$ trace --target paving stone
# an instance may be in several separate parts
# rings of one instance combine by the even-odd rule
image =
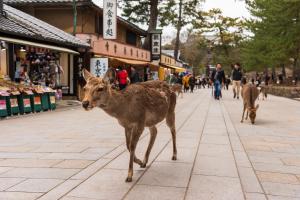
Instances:
[[[174,163],[164,162],[154,162],[151,166],[146,172],[143,176],[138,183],[138,184],[149,185],[161,186],[178,187],[187,187],[188,181],[189,181],[189,177],[191,172],[192,164],[184,163],[176,163],[176,161],[172,162]]]
[[[85,168],[92,163],[93,163],[93,161],[85,160],[65,160],[53,166],[55,168],[69,168],[73,169],[80,168]]]
[[[277,173],[269,172],[257,171],[256,173],[261,182],[270,182],[279,183],[296,184],[300,184],[300,182],[297,178],[297,176],[290,174]]]
[[[0,167],[0,174],[2,174],[12,169],[11,167]]]
[[[245,152],[243,151],[234,151],[234,155],[237,165],[237,166],[242,167],[247,167],[252,168],[252,166]]]
[[[249,157],[252,163],[253,162],[260,163],[275,164],[282,165],[283,163],[280,158],[271,157],[267,156],[252,156],[250,155]]]
[[[77,174],[71,177],[71,179],[86,179],[88,178],[99,170],[103,167],[109,162],[111,161],[108,159],[101,159],[99,160],[98,160],[81,171]]]
[[[50,160],[32,159],[7,159],[0,161],[0,166],[13,167],[34,167],[38,168],[43,167],[50,167],[62,161],[63,160]]]
[[[222,177],[211,176],[193,175],[188,190],[186,199],[189,200],[196,200],[194,199],[201,200],[240,200],[244,199],[244,198],[241,186],[238,178]]]
[[[0,199],[3,200],[34,200],[43,194],[41,193],[33,193],[17,192],[0,192]]]
[[[198,156],[202,156],[202,155],[206,156],[210,156],[221,157],[219,156],[225,157],[229,157],[233,158],[232,150],[231,149],[229,145],[225,145],[207,144],[200,144],[200,146],[198,152]]]
[[[267,200],[265,195],[260,193],[245,193],[246,200]]]
[[[186,188],[170,187],[151,186],[145,185],[137,185],[132,189],[126,197],[125,199],[128,200],[136,200],[140,199],[147,200],[182,200],[184,197],[185,192]]]
[[[284,196],[279,196],[267,195],[269,200],[299,200],[299,198],[290,197]]]
[[[193,163],[195,158],[196,150],[196,148],[177,148],[177,162]],[[167,148],[163,150],[163,151],[158,157],[156,160],[157,161],[170,162],[174,162],[171,160],[173,153],[173,148],[171,147],[167,147]]]
[[[3,191],[21,182],[25,180],[26,179],[20,178],[0,178],[0,191]]]
[[[218,176],[233,177],[238,177],[237,168],[236,170],[235,162],[233,158],[223,157],[216,157],[202,156],[198,156],[196,160],[195,166],[194,169],[193,174],[210,175]]]
[[[262,171],[276,172],[281,173],[299,174],[300,172],[300,167],[295,166],[279,165],[275,164],[257,163],[254,162],[253,165],[255,170]]]
[[[296,198],[296,197],[300,198],[300,185],[284,184],[280,183],[262,182],[262,184],[266,193],[266,194],[270,195],[274,195],[283,196],[292,197]]]
[[[44,159],[52,159],[73,160],[97,160],[105,154],[106,153],[99,154],[101,153],[88,153],[90,154],[84,153],[51,153],[48,155],[41,158]]]
[[[259,182],[252,168],[240,167],[238,167],[239,174],[244,191],[250,193],[263,193],[263,191]]]
[[[133,182],[129,183],[124,183],[127,176],[127,170],[121,170],[103,169],[88,179],[69,193],[65,197],[77,197],[87,199],[91,198],[92,199],[110,199],[112,200],[117,199],[121,199],[133,185],[137,179],[139,173],[135,171],[134,173]]]
[[[78,169],[68,169],[48,168],[15,168],[13,169],[0,175],[0,177],[7,177],[26,178],[40,178],[59,179],[66,179],[70,177],[79,171]]]
[[[47,192],[53,188],[57,185],[63,182],[63,180],[55,179],[28,179],[18,184],[13,187],[10,188],[6,191],[21,192],[25,192],[38,193]]]
[[[209,144],[214,144],[229,145],[230,143],[228,137],[229,136],[221,136],[207,135],[203,135],[202,140],[201,138],[201,143],[206,144],[204,143]]]
[[[67,180],[44,195],[38,200],[50,200],[59,199],[67,193],[77,186],[81,183],[81,180]]]
[[[283,158],[281,159],[284,164],[286,165],[299,166],[300,168],[300,158],[294,157],[296,158]]]

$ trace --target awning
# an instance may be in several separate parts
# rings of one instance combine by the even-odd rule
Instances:
[[[174,69],[180,71],[184,71],[187,69],[179,67],[178,67],[171,65],[169,65],[161,63],[162,66]]]
[[[126,59],[121,58],[109,57],[109,59],[116,60],[127,64],[134,65],[146,65],[150,64],[149,62],[145,61],[134,60]]]
[[[11,43],[23,45],[27,45],[37,47],[49,49],[61,52],[64,52],[74,54],[80,54],[77,52],[67,48],[59,47],[51,45],[44,44],[40,43],[32,42],[24,40],[11,38],[5,37],[0,36],[0,40]]]

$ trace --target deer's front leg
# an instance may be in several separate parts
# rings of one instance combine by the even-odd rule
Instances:
[[[131,133],[131,129],[129,128],[125,128],[126,144],[128,150],[130,153],[130,145]],[[142,166],[143,162],[134,155],[134,162],[141,166]]]
[[[157,129],[155,126],[149,128],[150,130],[150,139],[149,144],[144,158],[143,165],[142,163],[141,168],[145,168],[148,162],[149,156],[154,143],[156,138],[157,133]]]
[[[131,132],[130,143],[129,147],[130,151],[130,158],[129,163],[128,176],[126,180],[126,182],[132,182],[133,170],[133,164],[135,156],[135,151],[137,143],[138,142],[140,137],[142,133],[144,128],[138,127],[134,128],[133,128]]]
[[[241,123],[243,123],[245,110],[246,110],[246,105],[244,104],[243,112],[242,117]]]

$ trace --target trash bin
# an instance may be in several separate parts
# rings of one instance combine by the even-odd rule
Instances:
[[[44,111],[48,111],[50,109],[49,104],[49,98],[48,93],[45,93],[41,94],[41,100],[42,110]]]
[[[41,94],[36,94],[38,93],[34,94],[32,99],[31,104],[33,108],[34,112],[38,112],[42,111],[41,96]]]
[[[18,96],[15,92],[14,94],[11,94],[10,98],[9,96],[8,109],[8,114],[9,116],[14,115],[18,115],[20,112],[18,101],[18,99],[20,95],[18,93]]]
[[[56,108],[56,99],[55,92],[50,92],[48,93],[49,99],[49,106],[50,110],[55,110]]]
[[[8,96],[4,96],[4,94],[1,94],[0,97],[0,116],[1,118],[9,116],[8,115],[8,106],[7,106],[8,104],[9,98]]]
[[[33,112],[33,108],[32,103],[31,104],[33,98],[33,94],[32,91],[27,90],[22,93],[22,95],[20,95],[18,101],[21,115],[22,114],[29,113]]]

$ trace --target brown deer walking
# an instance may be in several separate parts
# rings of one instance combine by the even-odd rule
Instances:
[[[84,76],[87,83],[84,88],[85,92],[85,96],[82,104],[86,111],[98,106],[111,116],[117,119],[120,125],[124,127],[125,131],[127,149],[130,153],[128,176],[125,182],[131,182],[133,174],[133,161],[141,166],[140,167],[145,168],[157,134],[157,130],[156,125],[165,119],[167,124],[171,131],[173,143],[173,155],[172,160],[177,160],[175,117],[176,95],[165,82],[158,81],[152,81],[129,85],[124,91],[119,91],[112,89],[109,80],[108,73],[103,79],[95,77],[84,69]],[[135,150],[140,137],[143,132],[145,127],[149,127],[150,131],[150,140],[143,162],[135,156]]]
[[[256,123],[255,122],[256,115],[256,111],[257,111],[259,107],[258,103],[255,107],[255,102],[259,95],[259,91],[255,85],[251,84],[248,83],[248,84],[243,85],[242,91],[243,105],[243,113],[241,123],[243,123],[245,111],[247,110],[247,112],[245,120],[249,119],[248,118],[248,114],[252,124]]]

